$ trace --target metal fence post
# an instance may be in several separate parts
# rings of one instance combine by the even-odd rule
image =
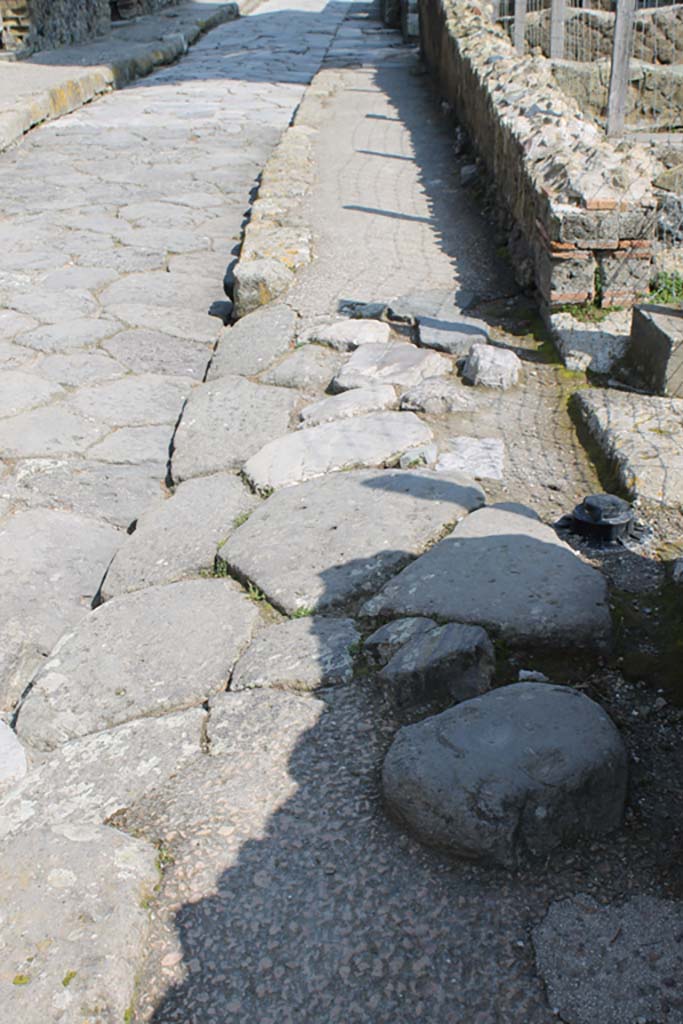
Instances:
[[[550,17],[550,53],[549,55],[551,59],[564,59],[564,54],[566,7],[567,0],[551,0]]]
[[[612,136],[619,136],[623,134],[625,120],[635,8],[636,0],[617,0],[607,112],[607,135]]]
[[[527,6],[527,0],[514,0],[514,21],[513,40],[515,48],[518,54],[523,55],[525,51],[525,34]]]

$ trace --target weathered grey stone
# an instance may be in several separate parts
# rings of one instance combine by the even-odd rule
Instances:
[[[34,830],[7,840],[0,851],[0,904],[1,908],[0,951],[3,966],[2,1002],[5,1019],[30,1024],[43,1024],[54,1021],[123,1021],[131,1002],[136,973],[148,933],[149,919],[146,905],[159,878],[155,862],[156,852],[152,845],[105,826],[73,825]]]
[[[214,282],[204,278],[158,270],[132,273],[107,286],[99,295],[100,302],[105,308],[130,303],[149,303],[150,295],[165,313],[172,309],[178,308],[182,310],[208,310],[216,290]],[[171,215],[173,209],[169,206],[166,217]]]
[[[0,421],[0,449],[5,457],[22,458],[53,456],[81,453],[102,438],[109,428],[102,424],[76,414],[62,401],[52,405],[32,410]]]
[[[235,530],[235,523],[247,516],[258,504],[258,499],[248,491],[237,477],[229,474],[216,474],[208,477],[189,480],[179,486],[173,496],[165,500],[161,498],[139,516],[136,529],[117,551],[102,583],[101,594],[103,601],[120,594],[164,583],[173,582],[213,568],[217,547]]]
[[[341,367],[343,359],[324,348],[313,345],[306,345],[287,356],[280,362],[260,375],[260,382],[283,387],[295,388],[305,391],[325,390]]]
[[[339,392],[375,384],[392,384],[406,388],[418,383],[425,378],[443,376],[451,372],[452,366],[447,358],[436,353],[419,349],[407,342],[390,342],[386,344],[366,344],[357,349],[350,358],[343,370],[333,379],[332,390]]]
[[[453,355],[463,355],[469,352],[473,343],[479,342],[486,344],[489,339],[487,328],[484,322],[461,314],[455,320],[449,320],[433,317],[418,317],[418,337],[420,346],[447,352]]]
[[[504,475],[505,459],[505,446],[502,439],[460,436],[451,440],[449,444],[450,450],[440,455],[436,463],[437,471],[446,473],[454,471],[463,473],[475,479],[487,479],[502,480]]]
[[[214,343],[220,330],[220,321],[206,313],[193,311],[192,309],[164,308],[149,304],[139,303],[126,303],[109,306],[107,313],[131,328],[159,330],[167,334],[186,340],[207,343]]]
[[[475,698],[398,732],[385,760],[383,770],[383,792],[391,811],[426,843],[444,847],[466,858],[489,859],[510,867],[529,854],[541,856],[582,835],[600,835],[617,828],[622,818],[627,776],[627,756],[621,737],[606,713],[590,699],[569,688],[539,683],[517,683]]]
[[[4,370],[28,368],[35,358],[35,353],[21,346],[4,340],[0,340],[0,369]]]
[[[355,320],[339,320],[332,323],[315,327],[306,332],[309,341],[329,346],[340,351],[352,351],[361,346],[369,343],[382,344],[389,343],[391,336],[391,330],[388,324],[375,320]]]
[[[354,653],[359,645],[359,635],[352,620],[309,616],[276,625],[259,633],[235,667],[230,684],[230,691],[236,691],[267,687],[303,692],[310,692],[324,687],[349,683],[353,677]]]
[[[207,376],[208,380],[231,374],[250,376],[259,373],[293,346],[297,319],[294,312],[282,303],[275,302],[258,309],[240,319],[234,326],[225,329],[222,333]]]
[[[95,384],[113,380],[124,375],[127,368],[103,352],[97,351],[88,352],[58,353],[42,357],[33,367],[36,372],[59,385],[71,387],[79,387],[84,384]]]
[[[39,375],[18,370],[4,370],[0,378],[0,418],[10,417],[44,404],[64,392],[60,386],[43,379]]]
[[[246,460],[269,441],[287,431],[297,397],[291,390],[252,383],[241,377],[227,375],[196,388],[189,399],[175,435],[172,462],[173,479],[178,482],[189,478],[219,471],[240,469]]]
[[[17,343],[40,352],[49,353],[64,353],[77,349],[94,347],[102,340],[121,329],[121,324],[115,320],[86,318],[67,318],[55,324],[44,325],[23,333],[16,338]]]
[[[438,626],[435,620],[422,617],[409,617],[392,621],[381,626],[367,638],[363,647],[365,655],[376,664],[383,666],[397,653],[402,646]]]
[[[412,413],[386,412],[343,421],[336,421],[290,434],[270,442],[248,460],[244,467],[245,476],[259,492],[265,492],[308,480],[331,472],[366,466],[377,466],[394,464],[406,449],[428,442],[432,439],[432,431]]]
[[[0,568],[2,583],[0,587],[0,710],[12,709],[35,670],[63,632],[77,622],[85,613],[97,587],[98,579],[120,542],[120,532],[108,525],[82,516],[45,509],[18,512],[0,525]]]
[[[649,305],[651,306],[634,306],[627,360],[647,387],[657,394],[666,394],[683,399],[683,313],[679,310]]]
[[[514,386],[518,381],[521,365],[519,357],[512,351],[484,344],[473,344],[465,361],[462,372],[463,378],[468,382],[473,385],[504,389]]]
[[[434,443],[407,450],[401,457],[399,461],[399,466],[404,469],[425,467],[434,468],[438,457],[438,449],[437,444]]]
[[[264,259],[240,261],[235,268],[235,277],[234,296],[236,316],[239,318],[272,301],[285,293],[294,281],[294,273],[277,259]]]
[[[671,567],[671,577],[674,583],[678,585],[683,585],[683,558],[681,557],[675,559]]]
[[[44,290],[61,292],[62,290],[74,288],[95,291],[106,286],[116,279],[117,271],[103,268],[72,266],[49,273],[40,280],[40,288]]]
[[[202,753],[202,735],[207,716],[203,708],[192,708],[182,712],[128,722],[113,729],[72,740],[38,764],[0,802],[0,840],[19,831],[68,822],[76,824],[101,824],[182,769],[188,761]]]
[[[86,316],[95,316],[98,311],[97,302],[89,292],[81,289],[65,289],[60,292],[43,292],[33,289],[23,294],[17,293],[10,294],[7,304],[10,308],[36,318],[47,323],[57,324],[71,316],[77,315]]]
[[[351,390],[338,395],[331,396],[304,408],[300,411],[301,427],[310,427],[337,420],[351,418],[376,412],[388,411],[397,408],[395,389],[390,385],[376,385]]]
[[[195,382],[189,378],[178,378],[161,374],[139,374],[103,384],[80,388],[69,401],[69,406],[82,416],[107,423],[110,427],[174,424],[178,418],[184,400],[189,394]]]
[[[210,755],[223,758],[231,757],[241,759],[246,756],[277,753],[284,763],[294,752],[301,741],[302,735],[315,727],[326,707],[322,701],[310,696],[302,696],[287,692],[269,689],[249,692],[215,694],[210,701],[210,713],[207,728]]]
[[[488,507],[470,515],[447,537],[393,578],[376,597],[364,604],[364,615],[421,615],[443,620],[481,625],[517,644],[552,644],[555,648],[608,647],[612,635],[605,580],[598,571],[584,563],[549,527],[541,523],[531,510],[515,505]]]
[[[607,313],[599,322],[593,323],[578,319],[568,312],[556,312],[550,316],[549,321],[554,343],[566,367],[571,371],[582,372],[588,370],[600,374],[607,374],[627,353],[629,342],[630,310],[620,310]]]
[[[122,427],[113,431],[101,441],[89,447],[86,452],[89,458],[110,464],[141,465],[145,464],[164,468],[169,458],[171,443],[171,432],[168,424],[156,426]],[[158,469],[156,474],[161,475]]]
[[[275,606],[289,615],[304,609],[318,612],[340,605],[374,589],[430,543],[450,523],[483,504],[483,492],[468,480],[447,480],[427,471],[386,470],[339,473],[277,492],[262,505],[219,551],[219,555],[233,571],[258,586]]]
[[[441,415],[471,409],[474,404],[472,396],[460,385],[442,377],[426,379],[401,394],[400,401],[400,408],[435,415]]]
[[[25,314],[17,312],[11,309],[2,309],[0,312],[0,336],[4,339],[12,338],[22,332],[27,331],[37,326],[37,321]]]
[[[633,897],[618,904],[602,905],[589,895],[582,894],[553,903],[544,919],[532,932],[537,968],[547,988],[550,1004],[567,1024],[641,1024],[645,1021],[665,1021],[678,1024],[683,1020],[679,993],[683,961],[681,938],[683,931],[683,909],[680,903],[645,895]]]
[[[433,700],[462,701],[480,695],[489,689],[495,668],[495,659],[493,647],[486,633],[481,627],[456,624],[449,624],[426,631],[420,631],[401,646],[378,675],[378,681],[390,702],[397,708]]]
[[[155,716],[201,704],[209,695],[225,687],[233,665],[251,637],[259,617],[257,609],[230,581],[205,579],[181,582],[122,596],[103,605],[62,638],[37,677],[19,712],[17,732],[25,743],[47,751],[74,738],[110,728],[137,718]]]
[[[138,329],[119,332],[104,342],[101,346],[121,364],[135,373],[166,374],[186,378],[203,379],[207,364],[211,356],[211,349],[209,345],[185,340],[158,331],[142,330]]]
[[[27,767],[27,761],[24,749],[13,730],[4,722],[0,719],[0,796],[9,785],[15,786],[26,775]],[[0,821],[0,830],[3,825]]]

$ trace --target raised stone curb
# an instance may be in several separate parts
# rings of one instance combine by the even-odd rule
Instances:
[[[290,350],[294,342],[297,318],[293,311],[282,303],[273,302],[241,318],[237,323],[223,331],[207,374],[208,381],[227,375],[252,376],[266,369],[278,358]]]

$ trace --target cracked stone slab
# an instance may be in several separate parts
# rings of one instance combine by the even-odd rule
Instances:
[[[377,385],[352,390],[325,398],[302,409],[300,413],[300,429],[338,420],[397,409],[396,393],[392,385]]]
[[[101,347],[123,366],[135,373],[166,374],[174,376],[202,380],[211,354],[211,348],[209,344],[188,341],[157,331],[135,329],[120,332],[104,341]]]
[[[683,1010],[680,999],[680,986],[683,973],[683,950],[680,937],[683,932],[683,908],[680,903],[646,895],[636,896],[619,903],[601,904],[587,893],[552,903],[545,918],[532,932],[537,968],[547,987],[550,1004],[567,1024],[639,1024],[644,1021],[665,1021],[678,1024],[683,1020]]]
[[[504,476],[505,460],[505,445],[501,438],[459,436],[449,442],[449,451],[441,454],[436,463],[437,471],[446,473],[454,471],[467,474],[475,479],[485,479],[502,480]]]
[[[0,418],[10,417],[47,403],[57,396],[64,393],[62,388],[58,385],[42,378],[39,374],[25,372],[21,370],[5,370],[0,377]]]
[[[272,439],[286,433],[298,396],[290,389],[255,384],[241,377],[227,375],[197,387],[190,396],[175,435],[172,462],[173,479],[177,482],[193,477],[221,471],[241,469],[245,461]]]
[[[4,721],[0,720],[0,807],[3,793],[10,785],[15,786],[27,774],[27,760],[25,751],[16,734]]]
[[[276,749],[285,759],[295,751],[303,732],[314,728],[325,708],[322,700],[277,690],[265,689],[254,691],[218,693],[210,699],[207,732],[210,756],[214,757],[239,759],[251,754],[271,754]]]
[[[366,344],[357,349],[352,355],[341,372],[334,379],[331,390],[340,392],[373,384],[392,384],[406,388],[414,385],[427,378],[447,375],[453,370],[450,360],[438,353],[420,349],[407,342],[390,342],[385,344]]]
[[[101,596],[105,601],[120,594],[182,579],[213,568],[217,548],[233,531],[242,519],[246,518],[260,502],[235,475],[215,474],[210,476],[189,480],[179,485],[173,496],[166,499],[161,498],[139,516],[136,528],[117,551],[102,583]]]
[[[480,625],[518,645],[539,644],[569,649],[576,647],[606,649],[612,641],[606,581],[600,572],[586,564],[531,510],[519,505],[500,505],[474,511],[445,538],[391,580],[378,595],[363,605],[362,613],[371,616],[427,616],[440,620]]]
[[[165,424],[174,424],[179,417],[184,400],[190,393],[196,382],[189,378],[178,378],[161,374],[139,374],[107,383],[80,388],[69,401],[69,406],[79,414],[90,419],[106,423],[109,427],[141,426]]]
[[[231,692],[267,687],[303,692],[310,692],[325,687],[348,683],[353,679],[354,655],[359,646],[360,635],[351,619],[340,619],[317,616],[308,616],[273,626],[259,633],[235,667],[230,684]]]
[[[444,378],[438,377],[426,379],[402,393],[400,397],[400,408],[435,415],[440,415],[472,409],[474,405],[473,397],[460,385]]]
[[[213,380],[224,375],[237,375],[250,376],[259,373],[293,347],[297,320],[295,313],[282,303],[273,303],[253,311],[222,332],[206,379]]]
[[[307,340],[333,348],[343,352],[352,351],[365,344],[385,344],[389,342],[391,337],[391,330],[388,324],[374,320],[352,320],[339,320],[332,323],[314,327],[307,331]]]
[[[375,467],[396,462],[405,450],[432,441],[432,431],[412,413],[386,412],[323,424],[286,435],[268,443],[247,461],[244,467],[245,475],[257,491],[267,492],[337,471],[360,467]]]
[[[48,751],[77,737],[104,730],[140,717],[158,716],[201,704],[210,694],[225,688],[233,665],[250,640],[260,617],[257,608],[230,581],[205,579],[181,582],[122,596],[99,607],[61,640],[37,676],[20,710],[16,731],[24,743]]]
[[[159,879],[154,846],[105,826],[73,825],[33,830],[7,840],[0,851],[0,997],[6,1019],[29,1024],[40,1024],[60,1020],[123,1021],[133,995],[134,981],[149,930],[149,916],[145,905]]]
[[[260,375],[260,379],[262,383],[283,387],[295,388],[304,391],[317,391],[326,389],[343,364],[343,358],[323,347],[312,345],[305,345],[288,355],[283,360]]]
[[[25,458],[55,456],[81,453],[101,439],[108,429],[105,425],[75,413],[63,402],[37,408],[0,421],[0,449],[7,458]]]
[[[201,755],[202,736],[207,717],[203,708],[192,708],[182,712],[129,722],[115,728],[71,741],[32,768],[0,803],[0,839],[20,831],[67,822],[78,824],[103,824],[112,816],[181,770],[193,758]]]
[[[253,582],[279,610],[291,615],[302,609],[318,612],[341,605],[372,591],[435,540],[447,526],[484,503],[483,491],[466,478],[447,480],[428,471],[385,470],[341,472],[275,493],[240,527],[220,550],[218,555],[239,577]]]
[[[111,526],[86,517],[55,510],[36,509],[16,513],[0,525],[0,710],[11,710],[36,669],[64,631],[74,625],[87,611],[96,589],[98,579],[120,542],[120,532]]]
[[[385,759],[382,775],[384,795],[391,812],[426,844],[442,847],[467,858],[491,860],[509,867],[531,855],[538,858],[581,836],[600,836],[617,828],[621,822],[626,792],[628,758],[621,736],[604,709],[576,690],[551,684],[527,682],[502,687],[398,731]]]

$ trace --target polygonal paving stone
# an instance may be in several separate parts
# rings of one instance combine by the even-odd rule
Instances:
[[[107,311],[110,316],[114,317],[131,328],[154,329],[182,339],[208,343],[215,342],[220,329],[220,322],[205,312],[195,312],[189,309],[161,307],[140,303],[122,303],[109,306]]]
[[[106,826],[71,825],[30,831],[7,840],[0,851],[0,901],[3,927],[0,931],[0,998],[6,1020],[31,1024],[43,1024],[59,1020],[124,1021],[132,998],[135,977],[148,932],[149,916],[146,905],[159,879],[154,846]]]
[[[58,384],[45,380],[35,373],[29,373],[19,370],[5,370],[0,377],[0,418],[11,417],[35,407],[46,403],[64,391]]]
[[[190,378],[202,380],[211,355],[211,348],[209,344],[186,341],[158,331],[142,330],[123,331],[106,340],[101,346],[120,364],[136,373],[166,374]]]
[[[81,453],[104,436],[108,427],[77,414],[62,401],[51,405],[26,412],[0,421],[0,449],[5,457],[20,458],[56,456]]]
[[[77,349],[94,347],[102,340],[121,329],[121,324],[115,320],[86,318],[67,318],[55,324],[44,325],[18,335],[15,340],[17,344],[45,353],[64,353]]]
[[[118,275],[116,271],[104,268],[72,266],[46,274],[39,282],[39,287],[44,290],[61,292],[65,289],[74,289],[97,290],[104,287],[114,281]]]
[[[302,409],[300,413],[301,427],[317,426],[323,423],[379,412],[392,410],[397,407],[396,393],[392,385],[377,385],[352,390],[323,399]]]
[[[513,684],[464,702],[445,712],[399,730],[385,760],[382,778],[385,798],[391,811],[427,844],[441,846],[468,858],[489,859],[510,867],[529,854],[541,856],[582,835],[601,835],[618,827],[623,813],[627,776],[627,754],[618,731],[606,713],[590,699],[570,688],[530,682]]]
[[[85,384],[90,385],[112,380],[125,375],[127,368],[101,351],[91,351],[89,352],[74,352],[70,354],[57,353],[43,357],[35,364],[35,370],[48,379],[62,386],[79,387]]]
[[[527,508],[513,505],[480,509],[457,526],[452,533],[402,572],[361,609],[368,616],[430,616],[440,620],[482,625],[516,644],[543,644],[563,648],[586,647],[603,649],[610,644],[611,630],[606,583],[601,573],[585,563]]]
[[[172,435],[169,424],[156,426],[124,427],[114,430],[102,440],[88,448],[87,454],[90,459],[112,464],[133,465],[153,465],[157,467],[157,473],[160,477],[169,459]]]
[[[312,391],[325,390],[341,366],[343,361],[341,357],[319,346],[306,345],[286,356],[283,360],[260,375],[261,382],[283,387],[297,388],[303,391]]]
[[[422,550],[450,524],[484,503],[484,494],[468,479],[446,480],[426,471],[381,471],[356,471],[333,475],[277,492],[252,514],[219,551],[219,555],[237,575],[254,583],[276,607],[290,615],[303,609],[319,611],[341,605],[376,588]]]
[[[286,432],[297,398],[292,390],[251,383],[240,376],[224,376],[217,380],[198,386],[188,401],[175,435],[172,468],[173,479],[177,482],[192,477],[220,471],[240,469],[246,460],[270,440]]]
[[[442,453],[437,460],[436,467],[437,471],[446,473],[454,471],[467,474],[475,479],[485,479],[502,480],[504,475],[505,461],[505,445],[503,439],[492,437],[478,437],[460,436],[449,441],[449,451]]]
[[[57,324],[75,314],[82,316],[96,316],[98,312],[98,303],[87,290],[79,289],[65,289],[59,292],[41,292],[34,289],[26,293],[11,293],[4,304],[10,308],[36,318],[47,323]]]
[[[120,594],[188,577],[213,568],[217,548],[235,529],[235,523],[247,517],[259,502],[235,475],[216,474],[208,477],[190,480],[180,485],[173,496],[166,500],[160,499],[139,516],[136,528],[116,553],[101,587],[101,595],[104,601]]]
[[[231,327],[225,329],[222,333],[206,379],[212,380],[225,375],[254,375],[265,369],[280,356],[287,352],[293,344],[297,318],[293,311],[282,303],[273,303],[258,309],[244,317]]]
[[[245,476],[258,491],[267,492],[337,471],[367,466],[373,467],[395,463],[403,452],[418,445],[428,443],[432,438],[432,431],[412,413],[387,412],[328,423],[289,434],[270,442],[248,460],[244,467]]]
[[[88,616],[73,632],[64,636],[37,677],[20,710],[17,731],[25,743],[47,751],[73,738],[106,729],[136,718],[158,715],[198,705],[212,693],[225,687],[234,663],[250,639],[260,616],[255,606],[231,582],[207,579],[186,581],[125,595],[104,605]]]
[[[194,278],[188,275],[163,271],[150,271],[129,274],[110,285],[99,294],[100,303],[105,307],[131,303],[149,303],[151,295],[161,310],[165,311],[176,307],[185,310],[207,311],[211,303],[212,297],[216,291],[215,285],[202,278]]]
[[[27,331],[37,326],[37,321],[27,315],[11,309],[0,309],[0,337],[5,340],[12,338],[22,332]]]
[[[188,761],[202,753],[202,736],[207,716],[203,708],[192,708],[181,712],[129,722],[112,729],[70,741],[32,769],[0,803],[0,838],[28,829],[67,822],[101,824],[113,815],[180,770]]]
[[[441,415],[471,409],[474,404],[472,397],[462,386],[444,378],[429,378],[401,393],[400,408],[435,415]]]
[[[373,320],[338,320],[332,323],[312,328],[306,333],[309,341],[323,344],[340,351],[352,351],[365,344],[386,344],[390,340],[391,330],[388,324]]]
[[[351,619],[338,619],[319,616],[308,616],[273,626],[259,633],[235,667],[230,684],[230,691],[236,691],[267,687],[303,692],[350,682],[353,676],[354,654],[359,645],[359,634]]]
[[[210,754],[214,757],[240,759],[251,754],[271,754],[276,752],[285,760],[295,749],[302,735],[310,728],[314,728],[325,707],[323,701],[277,690],[268,689],[256,691],[218,693],[210,699],[207,732]]]
[[[522,364],[518,356],[510,350],[500,348],[485,344],[476,344],[472,345],[462,370],[463,379],[473,385],[504,389],[508,389],[517,383]]]
[[[184,400],[189,394],[195,382],[190,379],[158,374],[140,374],[104,384],[81,388],[69,401],[69,406],[81,415],[104,422],[111,427],[174,424],[178,418]]]
[[[386,623],[373,632],[365,641],[363,647],[365,656],[375,663],[381,666],[385,665],[405,644],[430,631],[438,625],[435,620],[422,617],[407,617]]]
[[[452,319],[446,319],[440,316],[418,316],[418,337],[420,346],[447,352],[454,355],[462,355],[468,353],[471,345],[476,342],[487,343],[488,339],[488,332],[484,322],[464,315],[454,309],[449,312]]]
[[[22,745],[15,733],[4,721],[0,720],[0,798],[10,785],[15,786],[27,774],[27,761],[26,754]],[[1,821],[5,819],[4,812]]]
[[[371,344],[363,345],[355,351],[341,372],[333,379],[332,390],[339,392],[372,384],[392,384],[406,388],[416,384],[426,378],[444,376],[450,373],[452,369],[451,362],[445,357],[436,353],[420,349],[406,342],[390,342],[386,344]]]

